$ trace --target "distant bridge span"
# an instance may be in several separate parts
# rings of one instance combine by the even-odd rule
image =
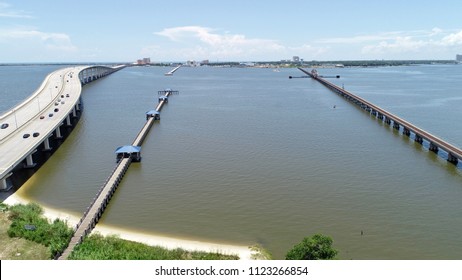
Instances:
[[[429,144],[429,150],[438,153],[439,148],[447,153],[447,161],[457,165],[460,160],[462,160],[462,151],[461,149],[430,133],[403,119],[379,107],[356,95],[332,83],[317,75],[316,71],[309,72],[301,68],[297,68],[301,71],[339,95],[362,108],[379,119],[390,125],[392,124],[394,129],[395,129],[410,137],[412,132],[415,142],[422,144],[426,140]]]

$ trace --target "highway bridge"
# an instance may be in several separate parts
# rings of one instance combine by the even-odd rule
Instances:
[[[75,118],[80,110],[80,97],[83,85],[108,75],[125,67],[124,65],[111,67],[105,66],[84,66],[70,67],[57,70],[48,75],[37,90],[28,98],[11,110],[0,116],[0,190],[7,190],[13,187],[13,181],[9,178],[16,172],[25,168],[33,168],[37,165],[34,159],[37,154],[51,151],[54,147],[50,144],[50,140],[63,138],[61,130],[64,126],[72,126],[72,118]]]

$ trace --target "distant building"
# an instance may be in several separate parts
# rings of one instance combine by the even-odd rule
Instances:
[[[293,62],[297,62],[296,63],[300,62],[300,60],[299,56],[293,56]]]
[[[139,65],[144,65],[151,64],[151,62],[150,58],[145,58],[141,59],[137,59],[136,64]]]
[[[462,55],[458,54],[456,56],[456,61],[460,63],[462,63]]]

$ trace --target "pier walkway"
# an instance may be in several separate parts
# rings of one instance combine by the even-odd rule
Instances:
[[[447,153],[447,161],[457,165],[460,160],[462,160],[462,151],[461,149],[430,133],[403,119],[379,107],[356,95],[332,83],[317,75],[316,71],[309,72],[301,68],[297,68],[300,70],[315,80],[316,80],[334,92],[360,107],[368,112],[372,115],[390,125],[395,129],[402,132],[406,136],[411,137],[411,133],[414,137],[414,141],[421,144],[425,141],[428,142],[429,150],[436,153],[441,149]]]
[[[180,65],[176,67],[170,71],[165,73],[164,75],[167,76],[172,76],[174,72],[175,72],[182,66]]]
[[[38,151],[51,151],[50,140],[52,136],[56,139],[62,138],[61,131],[61,126],[72,126],[71,118],[76,117],[80,107],[80,98],[82,85],[105,76],[121,69],[126,66],[107,67],[103,66],[79,66],[60,69],[55,71],[48,75],[38,89],[28,98],[11,110],[0,116],[0,190],[7,190],[14,185],[8,178],[18,169],[35,167],[34,154]]]
[[[101,217],[104,211],[131,163],[135,158],[131,156],[123,156],[120,159],[110,176],[109,176],[96,195],[94,199],[75,228],[73,236],[72,236],[68,246],[58,258],[60,260],[66,260],[77,245],[81,243],[83,240],[92,230]],[[159,97],[159,101],[157,106],[154,110],[146,112],[146,122],[132,143],[132,146],[138,147],[141,146],[155,120],[160,120],[160,112],[164,104],[168,102],[168,97],[173,93],[178,91],[165,90],[163,95]]]

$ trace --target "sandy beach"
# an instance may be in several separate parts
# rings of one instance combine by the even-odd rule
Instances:
[[[239,256],[240,260],[252,260],[252,253],[253,253],[249,247],[244,246],[230,245],[199,241],[173,238],[149,234],[146,234],[110,226],[102,226],[97,224],[92,233],[98,232],[104,236],[111,235],[115,235],[123,239],[143,243],[152,246],[160,246],[169,249],[181,248],[186,250],[193,251],[193,250],[226,254],[234,254]],[[54,209],[42,206],[44,212],[44,216],[51,220],[58,218],[59,219],[67,222],[69,226],[74,226],[79,222],[80,217]],[[30,202],[15,194],[13,194],[3,201],[7,205],[26,204]]]

